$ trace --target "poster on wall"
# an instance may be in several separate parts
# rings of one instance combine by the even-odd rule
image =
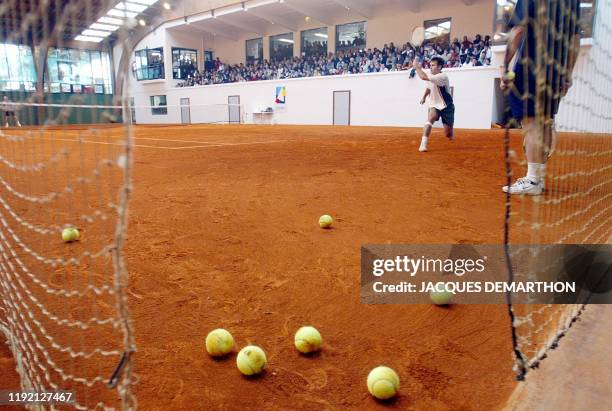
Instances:
[[[285,86],[278,86],[276,87],[275,98],[275,106],[276,110],[284,110],[286,107],[286,101],[287,91]]]

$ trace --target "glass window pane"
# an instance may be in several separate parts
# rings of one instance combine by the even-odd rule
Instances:
[[[431,44],[450,45],[451,19],[450,17],[448,18],[424,21],[423,25],[425,30],[425,39],[424,44]]]
[[[35,89],[36,81],[36,75],[32,50],[29,46],[12,44],[0,43],[0,89],[5,90],[31,90]]]
[[[336,50],[338,51],[357,50],[365,48],[366,44],[367,26],[367,22],[355,22],[357,23],[352,23],[336,26]]]
[[[497,9],[496,10],[494,28],[494,34],[493,38],[495,43],[500,44],[505,44],[507,40],[509,31],[508,24],[513,14],[516,2],[516,0],[496,0]],[[580,0],[580,15],[581,37],[584,38],[588,38],[592,37],[594,19],[596,8],[596,0]]]
[[[99,51],[91,51],[91,64],[92,68],[93,84],[104,84],[104,73],[102,65],[102,61],[101,56]]]
[[[197,50],[192,49],[172,48],[172,65],[173,79],[186,79],[192,77],[197,70]]]
[[[319,57],[327,55],[328,45],[328,29],[324,27],[322,28],[302,31],[301,36],[301,54],[305,57]]]
[[[246,63],[250,65],[262,63],[263,61],[263,38],[258,38],[256,39],[246,40]]]
[[[294,44],[293,37],[293,33],[286,33],[270,37],[270,57],[271,61],[278,61],[293,58],[294,52],[293,46]]]
[[[150,100],[152,115],[166,115],[167,113],[167,107],[166,95],[158,95],[154,96],[150,96]]]
[[[137,80],[147,80],[164,78],[163,48],[159,48],[139,50],[135,52],[135,64],[134,69]]]

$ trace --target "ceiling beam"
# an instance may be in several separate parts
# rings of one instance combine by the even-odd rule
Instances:
[[[266,13],[252,9],[248,9],[246,12],[263,20],[267,21],[272,24],[280,26],[293,32],[297,32],[298,31],[297,27],[293,27],[280,19],[275,18],[277,17],[273,17]]]
[[[317,21],[327,26],[333,26],[334,24],[333,19],[328,15],[319,12],[310,7],[306,6],[302,4],[297,4],[292,2],[284,1],[283,5],[291,9],[304,15],[304,16],[308,16]]]
[[[217,20],[218,21],[241,30],[245,32],[254,33],[260,36],[264,36],[266,34],[266,30],[249,23],[239,22],[235,22],[231,20],[231,14],[226,16],[218,17]]]
[[[199,31],[202,31],[208,33],[226,38],[235,42],[239,40],[238,36],[223,29],[218,28],[206,27],[202,23],[196,22],[197,23],[192,23],[187,27],[191,27]]]
[[[400,4],[410,11],[416,13],[420,12],[421,10],[421,0],[398,0]],[[466,1],[470,1],[468,0],[463,0]]]
[[[367,19],[372,18],[374,13],[372,7],[361,4],[357,4],[355,0],[331,0],[335,3],[338,4],[344,8],[357,14]]]

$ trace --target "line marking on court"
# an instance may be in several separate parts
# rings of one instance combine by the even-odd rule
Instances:
[[[229,143],[217,143],[199,142],[207,145],[189,146],[177,147],[155,146],[137,144],[133,144],[132,147],[147,148],[170,150],[177,150],[199,148],[234,146],[246,145],[267,144],[277,143],[291,141],[289,140],[269,140],[271,141],[255,142]],[[81,140],[57,138],[44,138],[45,140],[58,141],[64,141],[76,143],[82,142],[96,144],[109,145],[124,146],[124,143],[105,142],[101,141]],[[160,141],[172,141],[170,140],[157,140]]]

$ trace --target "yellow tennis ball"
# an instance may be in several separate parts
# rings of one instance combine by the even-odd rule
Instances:
[[[515,79],[516,75],[514,71],[508,71],[505,75],[505,79],[509,81],[513,81]]]
[[[227,330],[223,329],[215,329],[208,334],[205,341],[206,349],[209,354],[214,357],[223,356],[231,352],[233,348],[234,344],[234,340],[232,335]]]
[[[430,298],[433,304],[440,306],[450,304],[452,300],[453,294],[447,291],[441,291],[435,290],[430,292]]]
[[[333,221],[333,219],[331,216],[327,215],[324,215],[319,218],[319,224],[321,228],[328,228],[332,225]]]
[[[265,353],[259,346],[247,346],[242,348],[238,354],[236,360],[237,366],[240,372],[245,375],[254,375],[262,372],[267,362]]]
[[[62,240],[65,242],[72,242],[78,240],[80,235],[79,231],[75,228],[73,227],[69,227],[62,230]]]
[[[367,378],[367,383],[368,391],[375,397],[379,399],[384,400],[394,397],[399,389],[400,382],[399,377],[393,369],[385,366],[380,366],[371,370]]]
[[[315,328],[311,326],[303,326],[296,332],[294,340],[295,346],[300,353],[309,353],[314,352],[320,350],[322,343],[322,337],[319,331]]]

